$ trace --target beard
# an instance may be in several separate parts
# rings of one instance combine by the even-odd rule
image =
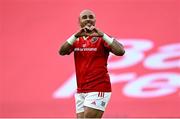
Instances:
[[[81,23],[81,28],[82,28],[86,27],[88,31],[89,30],[92,31],[90,30],[92,26],[93,28],[95,26],[95,22],[90,20],[86,20],[88,21],[83,21],[85,22]]]

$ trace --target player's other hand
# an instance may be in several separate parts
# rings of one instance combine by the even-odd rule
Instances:
[[[86,26],[82,28],[76,33],[75,32],[75,37],[89,36],[98,37],[102,37],[104,33],[102,32],[94,26]]]
[[[98,29],[96,28],[94,28],[92,34],[90,34],[90,36],[99,37],[103,37],[104,33]]]
[[[102,32],[94,26],[93,25],[91,26],[86,26],[84,27],[84,31],[85,31],[87,36],[100,37],[104,36],[103,35],[103,32]]]
[[[84,28],[82,28],[77,32],[75,33],[75,37],[79,38],[78,37],[86,36],[86,33]]]

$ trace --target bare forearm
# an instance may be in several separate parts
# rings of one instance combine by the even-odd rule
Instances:
[[[110,45],[111,49],[112,49],[112,53],[118,56],[121,56],[125,54],[125,51],[123,45],[119,43],[116,39],[113,39],[113,41]]]
[[[103,36],[103,38],[107,44],[111,47],[111,52],[116,55],[119,56],[120,56],[124,55],[125,51],[122,44],[121,44],[115,39],[110,37],[104,33]]]
[[[61,47],[59,51],[59,54],[62,55],[69,55],[70,54],[70,50],[72,46],[73,45],[71,45],[66,41]]]
[[[62,45],[59,51],[59,54],[62,55],[69,55],[71,53],[71,49],[73,44],[77,38],[76,38],[74,34],[72,36],[68,38],[66,42]]]

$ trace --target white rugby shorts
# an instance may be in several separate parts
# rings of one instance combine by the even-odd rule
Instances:
[[[75,95],[76,109],[76,113],[79,113],[84,112],[84,106],[99,110],[104,111],[105,111],[105,109],[109,101],[111,96],[111,92],[89,92],[87,93],[76,93]]]

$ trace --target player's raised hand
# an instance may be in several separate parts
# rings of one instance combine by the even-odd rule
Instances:
[[[86,33],[84,28],[82,28],[77,32],[75,33],[75,37],[78,38],[79,37],[86,36]]]
[[[94,27],[92,33],[91,35],[90,33],[90,36],[99,37],[103,37],[103,35],[104,33],[98,29]]]
[[[95,27],[91,26],[92,27],[86,26],[82,28],[76,33],[75,32],[75,37],[76,37],[79,38],[77,37],[87,36],[91,36],[91,34],[92,34]]]
[[[84,27],[83,28],[87,34],[90,33],[92,33],[95,28],[94,26],[87,26],[87,25]]]
[[[87,36],[100,37],[104,36],[103,35],[103,32],[102,32],[94,26],[86,26],[84,27],[84,31],[85,31]]]
[[[76,37],[79,38],[77,37],[87,36],[98,37],[102,37],[104,33],[102,32],[94,26],[86,26],[82,28],[76,33],[75,32],[75,37]]]
[[[98,35],[98,36],[103,37],[104,33],[100,30],[96,28],[94,29],[95,31]]]

